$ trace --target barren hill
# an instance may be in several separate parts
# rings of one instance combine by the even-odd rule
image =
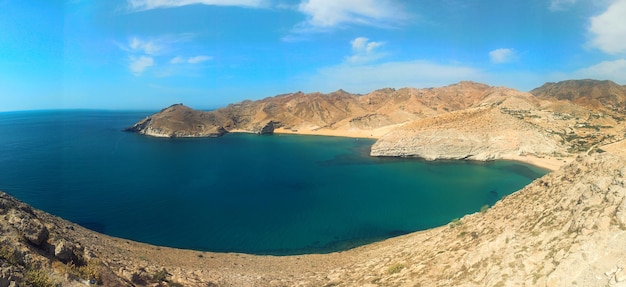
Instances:
[[[532,90],[531,93],[541,99],[552,100],[554,99],[568,101],[574,104],[585,107],[595,109],[608,110],[618,112],[626,112],[626,86],[621,86],[609,80],[602,81],[589,79],[583,80],[569,80],[556,83],[547,83],[540,87]]]
[[[482,101],[473,107],[447,113],[428,118],[419,119],[393,130],[380,138],[372,147],[371,156],[414,156],[430,160],[443,159],[456,159],[489,160],[528,155],[544,157],[564,153],[566,150],[559,136],[549,132],[545,128],[533,123],[531,115],[539,113],[539,102],[528,94],[505,88],[491,88]]]
[[[341,90],[328,94],[315,93],[305,94],[300,92],[233,104],[221,109],[208,112],[196,111],[181,105],[174,105],[137,123],[128,130],[154,136],[179,137],[218,136],[231,132],[315,134],[379,138],[378,142],[373,146],[371,154],[375,156],[412,156],[430,159],[462,159],[487,160],[503,158],[516,159],[523,157],[541,158],[556,163],[566,161],[576,154],[593,152],[603,146],[623,140],[626,129],[625,121],[626,88],[609,81],[575,80],[548,84],[527,93],[503,87],[495,87],[473,82],[463,82],[439,88],[416,89],[412,88],[377,90],[364,95],[355,95]]]
[[[276,96],[254,101],[244,101],[210,112],[193,111],[187,107],[180,105],[174,105],[137,123],[128,130],[152,136],[177,137],[218,136],[227,131],[262,133],[270,133],[279,128],[292,132],[331,131],[370,131],[452,111],[461,110],[472,106],[483,100],[492,87],[482,84],[470,82],[462,82],[445,87],[428,89],[405,88],[400,90],[390,89],[381,89],[365,95],[354,95],[341,90],[328,94],[315,93],[305,94],[300,92]]]

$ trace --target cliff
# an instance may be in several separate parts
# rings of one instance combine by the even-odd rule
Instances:
[[[508,89],[501,88],[491,90],[477,107],[473,107],[428,118],[416,120],[410,123],[397,128],[381,137],[371,148],[371,156],[414,156],[429,160],[448,159],[490,160],[528,155],[544,157],[564,153],[566,149],[560,142],[561,138],[557,135],[550,133],[546,129],[527,120],[531,114],[538,114],[538,104],[527,94]]]
[[[153,246],[99,234],[27,206],[4,193],[0,194],[0,286],[85,286],[91,280],[100,286],[626,286],[626,280],[626,195],[626,159],[617,155],[605,153],[579,157],[570,164],[535,181],[523,189],[506,197],[487,210],[468,215],[445,226],[402,236],[338,253],[278,257],[202,252]]]

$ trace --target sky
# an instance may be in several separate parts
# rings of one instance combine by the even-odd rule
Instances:
[[[591,78],[626,83],[626,0],[345,0],[0,0],[0,111],[47,109],[160,109],[175,103],[182,103],[198,109],[211,109],[247,99],[253,100],[296,91],[328,93],[340,89],[350,92],[364,94],[382,88],[439,87],[465,80],[528,91],[545,83],[569,79]]]

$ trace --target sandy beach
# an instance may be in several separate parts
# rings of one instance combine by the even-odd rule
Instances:
[[[553,171],[557,170],[561,167],[573,161],[575,157],[543,157],[541,158],[533,156],[507,156],[502,159],[517,161],[536,166]]]
[[[295,131],[290,129],[280,128],[274,130],[274,133],[281,134],[309,135],[328,136],[348,137],[353,138],[370,138],[377,139],[381,137],[388,132],[398,125],[393,125],[371,130],[362,130],[358,129],[344,130],[332,130],[328,129],[308,130],[299,130]]]

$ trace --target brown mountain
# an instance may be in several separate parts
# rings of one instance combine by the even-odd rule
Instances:
[[[377,138],[378,142],[373,146],[371,154],[377,156],[412,156],[430,159],[462,159],[487,160],[503,158],[538,157],[562,164],[561,158],[584,152],[591,152],[603,146],[623,140],[625,131],[626,88],[609,81],[585,80],[574,80],[547,84],[528,93],[502,87],[495,87],[473,82],[463,82],[439,88],[417,89],[413,88],[393,89],[382,89],[363,95],[352,94],[341,90],[328,94],[316,93],[306,94],[299,92],[232,104],[224,108],[207,112],[194,110],[181,104],[171,106],[139,122],[127,130],[153,136],[170,137],[195,137],[220,136],[228,132],[317,134]]]
[[[425,89],[404,88],[399,90],[391,89],[381,89],[365,95],[352,94],[341,90],[328,94],[315,93],[305,94],[300,92],[276,96],[254,101],[244,101],[210,112],[195,111],[181,105],[174,105],[137,123],[127,130],[153,136],[174,137],[218,136],[227,131],[238,131],[258,133],[263,132],[271,132],[277,128],[293,131],[307,132],[324,130],[333,131],[369,131],[447,112],[464,109],[473,106],[488,96],[488,91],[493,88],[486,85],[470,82],[463,82],[441,88]]]
[[[547,83],[538,88],[533,89],[529,92],[541,99],[550,100],[559,100],[568,101],[574,104],[593,109],[605,109],[622,113],[626,112],[626,86],[621,86],[609,80],[603,81],[588,79],[582,80],[569,80],[556,83]]]

